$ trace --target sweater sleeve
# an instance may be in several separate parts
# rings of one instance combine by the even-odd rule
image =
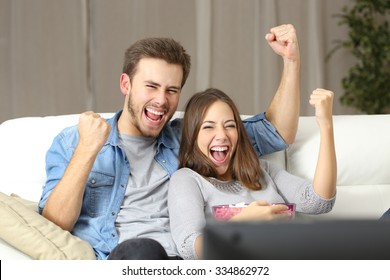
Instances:
[[[175,172],[170,179],[168,195],[168,203],[170,219],[170,226],[173,239],[181,256],[185,259],[197,259],[194,246],[196,238],[201,234],[206,222],[205,214],[204,213],[205,205],[202,193],[200,189],[201,182],[200,182],[198,177],[194,176],[193,172],[186,167]]]
[[[291,203],[295,203],[297,212],[308,214],[320,214],[330,212],[334,205],[336,197],[328,199],[322,198],[315,192],[311,181],[307,179],[299,177],[287,172],[287,171],[272,163],[261,159],[261,164],[275,184],[278,191],[285,201]]]

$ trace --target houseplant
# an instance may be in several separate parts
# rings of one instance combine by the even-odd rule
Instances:
[[[338,25],[347,25],[349,30],[348,39],[335,41],[335,46],[328,55],[328,59],[337,49],[344,48],[350,50],[351,54],[355,57],[357,62],[349,70],[347,76],[342,79],[342,86],[345,91],[339,101],[344,105],[354,107],[368,114],[373,114],[388,113],[390,106],[390,31],[389,27],[390,9],[390,0],[354,0],[354,5],[350,7],[344,6],[340,14],[335,15],[339,20]]]

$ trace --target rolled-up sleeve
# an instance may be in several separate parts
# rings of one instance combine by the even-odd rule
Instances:
[[[262,156],[270,153],[280,151],[286,149],[288,146],[283,139],[279,134],[274,127],[266,118],[265,113],[261,113],[251,117],[243,120],[243,121],[251,142],[258,156]]]

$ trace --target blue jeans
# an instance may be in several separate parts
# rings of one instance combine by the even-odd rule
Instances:
[[[168,256],[163,246],[158,242],[152,239],[148,238],[132,238],[134,239],[129,239],[117,245],[113,250],[108,257],[108,260],[160,260],[181,259],[180,257],[172,256],[173,257]]]

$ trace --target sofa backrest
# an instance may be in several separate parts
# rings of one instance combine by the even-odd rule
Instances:
[[[344,115],[333,117],[338,174],[337,179],[337,195],[335,207],[326,217],[342,217],[377,218],[390,207],[390,115]],[[286,165],[289,172],[312,180],[315,171],[319,146],[319,130],[314,117],[300,117],[298,131],[295,141],[286,151]]]

